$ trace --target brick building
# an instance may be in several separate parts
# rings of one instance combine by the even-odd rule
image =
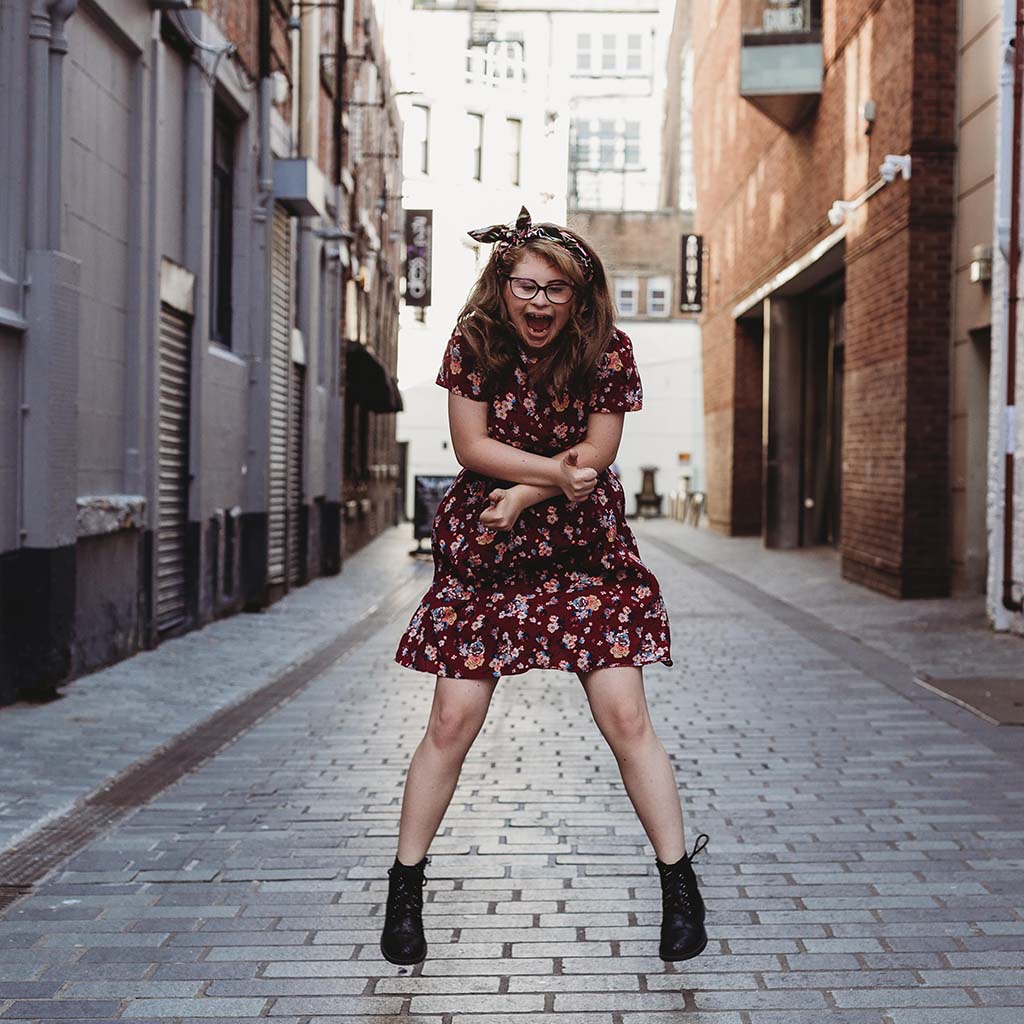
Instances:
[[[63,681],[226,614],[262,607],[318,574],[339,572],[344,549],[394,516],[383,477],[373,497],[384,515],[348,511],[342,491],[345,377],[351,375],[346,403],[359,424],[399,407],[394,375],[397,248],[386,216],[396,185],[397,154],[360,153],[344,140],[342,83],[356,93],[370,80],[372,103],[396,122],[382,51],[366,43],[373,33],[373,4],[304,5],[297,16],[280,0],[210,0],[189,6],[157,0],[34,1],[0,6],[0,418],[0,702],[49,694]],[[394,459],[393,423],[356,435],[354,461],[373,467]],[[354,322],[354,354],[342,356],[342,320]],[[362,293],[344,307],[352,277]]]
[[[631,337],[645,393],[643,410],[629,417],[628,429],[624,431],[617,458],[627,498],[627,513],[640,514],[636,497],[644,485],[644,467],[655,472],[650,478],[657,493],[664,499],[673,491],[703,490],[706,480],[703,411],[701,388],[701,340],[695,314],[681,311],[682,238],[693,231],[693,210],[664,208],[645,210],[617,211],[570,210],[568,224],[596,248],[608,274],[617,312],[616,323]],[[667,514],[669,502],[661,501],[662,512]]]
[[[395,416],[403,407],[397,384],[399,283],[402,276],[403,217],[402,204],[402,127],[387,53],[372,0],[346,0],[339,8],[351,12],[350,38],[346,38],[345,83],[337,128],[342,165],[340,186],[343,197],[340,214],[344,236],[341,245],[344,309],[342,328],[345,350],[342,491],[342,520],[343,554],[351,553],[401,518],[401,478]]]
[[[935,596],[950,593],[953,562],[964,558],[951,541],[951,372],[959,77],[971,71],[958,53],[959,5],[896,0],[693,0],[691,29],[695,56],[694,147],[698,202],[697,229],[705,238],[707,297],[702,317],[709,515],[714,528],[730,534],[762,534],[768,546],[837,545],[845,577],[895,596]]]

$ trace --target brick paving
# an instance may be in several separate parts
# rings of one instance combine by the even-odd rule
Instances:
[[[677,771],[691,836],[706,830],[713,840],[698,862],[709,907],[709,951],[687,964],[665,964],[655,955],[660,908],[654,859],[574,676],[541,672],[502,680],[431,854],[425,918],[431,953],[412,971],[383,962],[377,946],[406,764],[422,731],[434,682],[390,661],[411,605],[211,760],[91,843],[0,919],[0,1020],[258,1021],[269,1017],[282,1024],[502,1024],[506,1021],[585,1024],[1018,1024],[1024,1017],[1024,783],[1023,732],[996,728],[904,684],[912,671],[905,644],[895,641],[875,658],[835,620],[770,594],[769,588],[711,572],[716,544],[673,524],[637,525],[642,553],[664,584],[677,664],[645,670],[652,715]],[[381,560],[405,557],[392,535],[370,549]],[[429,564],[396,570],[429,582]],[[913,617],[914,605],[891,603],[902,619]]]
[[[20,841],[44,822],[68,811],[77,801],[144,756],[222,708],[238,702],[329,642],[339,630],[361,617],[392,588],[400,587],[412,577],[415,567],[405,553],[412,547],[405,530],[393,529],[377,541],[372,551],[366,548],[347,560],[342,575],[314,580],[261,613],[238,615],[217,621],[129,659],[66,684],[59,699],[42,705],[22,702],[0,709],[0,851]]]

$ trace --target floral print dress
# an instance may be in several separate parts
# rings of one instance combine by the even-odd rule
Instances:
[[[408,668],[449,678],[495,679],[537,668],[585,673],[613,665],[637,666],[658,661],[671,666],[669,622],[657,578],[643,563],[625,515],[625,496],[617,475],[605,468],[588,498],[573,504],[562,494],[524,509],[510,531],[487,528],[478,517],[489,507],[488,492],[510,483],[463,468],[440,502],[432,527],[433,581],[400,640],[394,659]],[[490,394],[469,345],[456,330],[447,345],[435,383],[459,395],[488,403],[488,436],[545,457],[561,453],[585,438],[588,413],[641,410],[642,388],[629,337],[618,328],[601,360],[595,385],[587,399],[568,396],[544,400],[528,385],[526,367],[538,358],[520,339],[519,362],[508,382]]]

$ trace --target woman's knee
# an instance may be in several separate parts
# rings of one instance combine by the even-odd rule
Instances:
[[[629,697],[620,697],[603,703],[599,709],[595,709],[595,718],[602,733],[612,747],[627,746],[646,741],[652,729],[645,702]]]
[[[466,687],[448,687],[448,693],[443,689],[440,680],[427,728],[427,734],[432,743],[439,748],[448,751],[468,750],[483,724],[489,704],[490,693],[483,688],[489,685],[483,680],[483,686],[470,688],[468,692]],[[444,680],[444,684],[475,682],[463,680]]]
[[[595,721],[603,735],[613,748],[646,741],[653,732],[643,686],[642,670],[634,667],[615,667],[607,669],[599,669],[587,674],[577,673],[584,687]]]

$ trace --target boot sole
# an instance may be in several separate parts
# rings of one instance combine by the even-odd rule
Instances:
[[[679,962],[688,960],[696,957],[702,953],[706,948],[709,940],[706,937],[703,944],[698,948],[683,955],[672,956],[668,957],[664,956],[659,953],[660,958],[666,962]]]
[[[396,958],[385,951],[382,944],[380,950],[383,957],[390,963],[401,966],[411,966],[423,962],[426,958],[426,948],[423,955],[416,958]]]

